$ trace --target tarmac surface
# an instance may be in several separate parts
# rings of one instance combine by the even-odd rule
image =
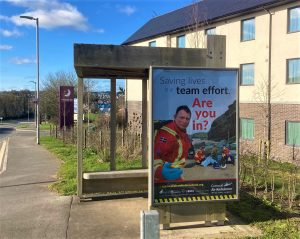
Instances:
[[[54,239],[67,238],[88,238],[131,239],[140,238],[140,210],[147,210],[147,198],[133,198],[91,201],[80,201],[77,196],[60,196],[55,192],[49,190],[48,185],[56,181],[56,174],[61,163],[57,158],[41,146],[35,143],[35,130],[18,130],[0,140],[0,163],[6,162],[6,169],[0,172],[0,239],[23,239],[28,238],[32,239],[49,238]],[[214,224],[210,227],[205,227],[203,222],[172,224],[169,230],[160,230],[160,238],[186,238],[238,238],[248,236],[258,236],[260,232],[229,214],[224,226],[218,226]],[[5,150],[1,150],[5,141],[6,144]]]

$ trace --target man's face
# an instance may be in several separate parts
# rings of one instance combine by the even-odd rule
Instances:
[[[176,124],[181,130],[185,130],[188,126],[190,121],[190,116],[191,118],[190,114],[183,110],[180,110],[175,116],[174,120]]]

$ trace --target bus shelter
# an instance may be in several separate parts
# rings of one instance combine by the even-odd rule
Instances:
[[[226,52],[225,51],[225,36],[218,36],[207,36],[207,47],[202,49],[190,48],[145,47],[121,45],[79,44],[74,44],[74,65],[78,78],[78,90],[77,94],[78,100],[77,146],[77,194],[80,198],[93,193],[97,193],[96,187],[102,184],[90,184],[88,179],[82,176],[87,172],[83,172],[83,81],[84,78],[110,79],[111,85],[110,97],[111,101],[110,132],[110,172],[116,171],[116,162],[115,158],[116,152],[116,79],[133,79],[142,81],[142,167],[146,169],[148,164],[148,153],[147,151],[149,134],[147,124],[149,124],[148,115],[148,97],[149,87],[148,83],[150,66],[200,67],[213,68],[225,67]],[[219,206],[215,207],[221,217],[225,219],[225,204],[220,202]],[[168,206],[168,210],[162,209],[170,214],[172,208],[174,214],[180,215],[180,207],[172,206]],[[180,216],[175,220],[184,221]],[[106,178],[113,178],[114,176],[105,175]],[[195,207],[192,206],[190,212],[195,211]],[[163,222],[167,223],[171,220],[164,220]],[[99,177],[100,182],[103,177]],[[189,220],[193,217],[189,216]],[[96,180],[90,180],[95,182]]]

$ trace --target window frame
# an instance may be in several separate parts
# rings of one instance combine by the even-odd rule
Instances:
[[[186,35],[184,34],[180,35],[179,34],[176,38],[176,48],[186,48]],[[183,38],[184,40],[184,47],[180,47],[179,44],[179,39],[180,39]]]
[[[205,29],[205,35],[216,35],[216,27],[213,27]],[[211,30],[214,29],[214,33],[212,34],[207,34],[207,32]]]
[[[290,82],[289,79],[289,62],[292,60],[296,60],[300,61],[300,58],[289,58],[291,59],[286,59],[286,84],[290,85],[299,84],[300,84],[300,82]],[[300,72],[300,69],[299,70]]]
[[[285,145],[290,146],[296,147],[300,147],[300,143],[298,144],[292,144],[288,143],[288,123],[299,123],[300,125],[300,121],[286,120],[285,123]]]
[[[155,39],[154,41],[150,41],[148,44],[149,47],[156,47],[156,41]],[[154,43],[155,45],[153,46],[154,45],[150,45]]]
[[[299,25],[299,29],[295,31],[291,31],[290,28],[290,18],[291,14],[290,16],[290,11],[297,8],[300,8],[300,6],[296,6],[294,7],[288,8],[287,11],[287,33],[290,34],[288,33],[293,33],[300,32],[300,27]]]
[[[244,140],[254,141],[255,137],[255,122],[254,118],[247,118],[241,117],[240,120],[240,137],[243,141]],[[243,134],[243,120],[252,121],[253,132],[252,133],[252,138],[246,137],[244,139]]]
[[[255,17],[250,17],[252,18],[249,18],[241,20],[241,24],[240,39],[241,42],[245,42],[255,40],[256,34],[255,19]],[[250,39],[244,39],[244,22],[249,21],[249,20],[253,20],[254,24],[254,37]]]
[[[255,64],[253,63],[242,63],[244,64],[240,64],[240,70],[239,68],[240,76],[240,86],[254,86],[255,82]],[[251,84],[247,84],[243,83],[243,72],[242,67],[246,65],[253,65],[253,80]]]

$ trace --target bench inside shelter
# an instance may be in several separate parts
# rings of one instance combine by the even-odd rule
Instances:
[[[104,196],[113,195],[131,195],[129,194],[136,195],[143,195],[147,194],[148,184],[148,169],[136,169],[132,170],[113,171],[97,172],[83,172],[83,194],[95,194]]]

